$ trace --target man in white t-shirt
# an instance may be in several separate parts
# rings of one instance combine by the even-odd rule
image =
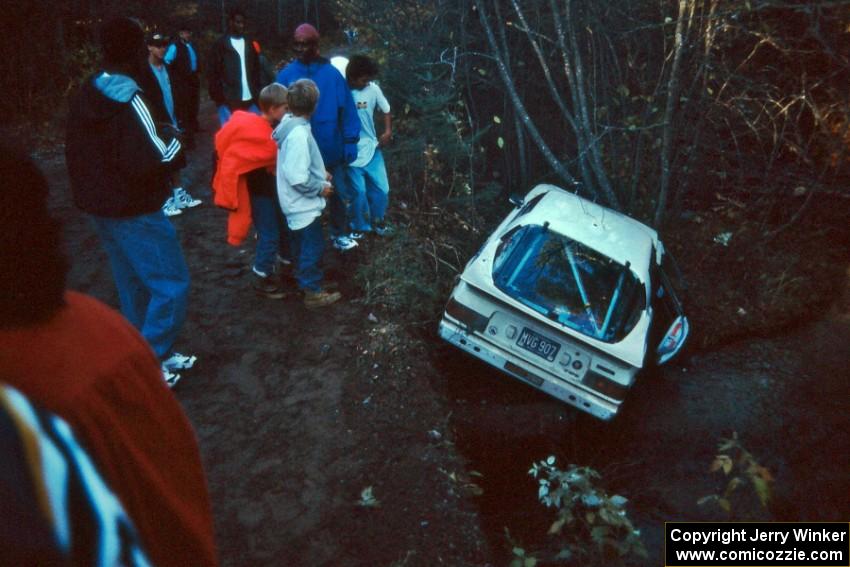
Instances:
[[[228,32],[216,41],[211,50],[208,67],[209,91],[210,97],[218,107],[220,123],[224,124],[234,110],[248,110],[260,114],[255,102],[261,86],[261,78],[259,57],[252,41],[245,36],[246,17],[241,10],[235,9],[229,13]]]
[[[351,207],[352,238],[362,238],[363,233],[372,231],[379,235],[385,235],[389,230],[384,219],[388,203],[389,184],[385,164],[380,148],[387,145],[392,139],[392,117],[389,104],[380,87],[372,81],[377,75],[379,66],[370,58],[363,55],[356,55],[351,57],[346,68],[346,78],[352,94],[361,124],[360,138],[357,145],[358,152],[356,160],[349,165],[348,172],[352,193],[356,195]],[[376,106],[383,114],[384,129],[380,137],[376,133],[374,115]]]

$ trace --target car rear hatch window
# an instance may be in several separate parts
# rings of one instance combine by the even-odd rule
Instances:
[[[644,287],[627,264],[623,265],[604,255],[543,225],[532,224],[516,227],[502,237],[494,258],[493,278],[496,286],[509,296],[554,321],[601,341],[612,343],[622,340],[636,324],[645,306],[645,292]]]

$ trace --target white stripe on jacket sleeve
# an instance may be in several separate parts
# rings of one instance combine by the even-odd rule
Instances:
[[[166,146],[165,142],[158,136],[150,112],[144,103],[138,95],[134,95],[131,102],[133,107],[140,119],[149,137],[154,145],[162,156],[162,162],[170,162],[177,154],[181,147],[180,142],[175,138]]]

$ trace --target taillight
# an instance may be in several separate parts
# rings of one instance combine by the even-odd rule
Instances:
[[[625,398],[628,388],[605,377],[593,371],[588,371],[582,381],[584,385],[595,390],[604,395],[616,400],[622,401]]]
[[[461,323],[466,326],[468,331],[472,331],[483,332],[487,325],[488,321],[488,317],[480,314],[475,311],[451,298],[448,303],[445,310],[447,314]]]

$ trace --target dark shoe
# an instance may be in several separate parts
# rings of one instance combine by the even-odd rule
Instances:
[[[380,221],[375,223],[373,227],[374,233],[379,236],[385,236],[393,233],[393,229],[391,226],[384,222]]]
[[[330,305],[338,301],[342,296],[340,292],[336,291],[331,292],[323,290],[317,292],[311,291],[305,291],[304,304],[307,308],[317,308]]]
[[[283,299],[287,294],[280,284],[270,276],[261,277],[263,276],[254,275],[253,289],[259,294],[271,299]]]

